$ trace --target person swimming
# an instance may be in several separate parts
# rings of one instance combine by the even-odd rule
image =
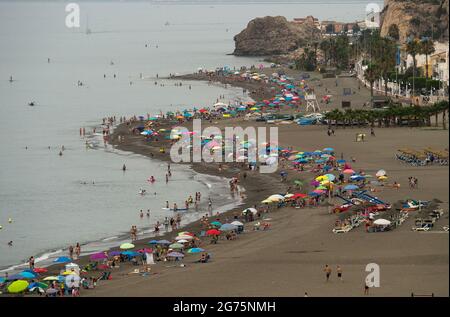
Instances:
[[[155,181],[155,180],[154,176],[152,176],[147,180],[151,183],[154,183]]]
[[[139,191],[140,196],[141,195],[145,195],[146,191],[146,190],[141,188]]]

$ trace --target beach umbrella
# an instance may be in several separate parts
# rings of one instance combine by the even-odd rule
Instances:
[[[143,253],[152,253],[153,251],[153,249],[144,248],[139,250],[136,252]]]
[[[208,230],[206,233],[206,235],[220,235],[221,232],[219,230],[215,229],[210,229],[212,230]]]
[[[19,280],[10,284],[7,288],[8,292],[11,293],[19,293],[27,289],[27,288],[29,284],[27,281]]]
[[[64,263],[71,262],[71,259],[67,257],[58,257],[58,258],[53,261],[53,262],[58,263]]]
[[[179,231],[178,236],[192,236],[193,238],[194,234],[190,232],[184,231],[185,232],[180,232]]]
[[[192,240],[193,238],[192,236],[184,235],[180,235],[182,236],[178,236],[174,239],[177,241],[182,240]]]
[[[1,277],[0,278],[0,283],[3,283],[7,280],[5,278]]]
[[[174,249],[179,249],[184,248],[184,245],[179,243],[174,243],[170,245],[169,244],[169,248]]]
[[[183,254],[179,252],[171,252],[166,255],[169,257],[173,257],[180,258],[184,257],[184,254]]]
[[[64,271],[61,275],[65,276],[70,275],[76,275],[78,274],[74,271]]]
[[[204,252],[205,250],[201,248],[192,248],[187,251],[189,253],[197,253]]]
[[[274,194],[276,195],[272,195],[267,198],[269,200],[273,201],[277,201],[284,200],[284,197],[283,196],[279,194]]]
[[[42,280],[47,281],[59,281],[59,278],[56,276],[49,276],[47,277],[46,277]]]
[[[45,273],[49,271],[45,268],[35,268],[32,270],[36,273]]]
[[[139,256],[140,254],[140,253],[133,251],[125,251],[120,254],[131,257]]]
[[[321,195],[318,193],[314,192],[310,192],[308,195],[312,197],[315,197]]]
[[[19,275],[23,278],[26,279],[33,279],[37,277],[38,276],[30,272],[25,271],[18,274]]]
[[[320,189],[316,189],[312,191],[316,193],[318,194],[322,194],[326,191]]]
[[[389,179],[387,178],[389,177],[382,175],[384,176],[379,176],[378,179],[379,180],[381,181]]]
[[[293,194],[287,194],[283,197],[286,198],[291,198],[295,195]]]
[[[67,276],[65,280],[66,285],[70,288],[75,287],[79,287],[80,277],[77,275],[69,275],[71,276]]]
[[[271,165],[275,164],[278,160],[278,158],[274,156],[272,156],[268,158],[265,162],[267,165]]]
[[[182,239],[180,240],[179,240],[176,242],[183,244],[189,242],[188,240]]]
[[[245,225],[241,222],[237,221],[235,221],[231,222],[232,225],[239,226],[243,226]]]
[[[296,193],[292,198],[292,199],[305,198],[309,195],[307,195],[302,193]]]
[[[236,228],[238,227],[232,224],[225,224],[220,227],[220,231],[230,231],[238,229]]]
[[[214,221],[210,223],[212,224],[211,225],[218,227],[222,226],[222,224],[218,221]]]
[[[12,275],[5,279],[8,281],[21,280],[23,277],[22,276],[18,274],[13,274],[15,275]]]
[[[334,152],[334,149],[332,148],[324,148],[323,151],[328,152]]]
[[[378,177],[382,176],[386,176],[386,174],[387,174],[385,170],[381,169],[374,175]]]
[[[40,282],[34,282],[30,284],[29,285],[28,287],[31,291],[34,288],[39,287],[37,288],[46,289],[48,288],[48,286],[46,283]]]
[[[328,180],[328,177],[325,175],[321,175],[323,176],[319,176],[315,178],[315,180],[321,182],[319,181]]]
[[[346,169],[342,172],[345,174],[353,174],[356,172],[352,169]]]
[[[338,164],[342,164],[346,163],[346,160],[341,159],[336,161]]]
[[[116,256],[121,254],[121,252],[119,251],[113,251],[109,252],[109,255],[112,256]]]
[[[55,294],[59,291],[58,290],[54,288],[50,288],[45,291],[45,293],[50,295]]]
[[[336,178],[336,176],[332,174],[325,174],[325,175],[330,182],[331,180],[331,182],[335,180]]]
[[[272,203],[272,201],[267,199],[262,201],[261,202],[261,203],[268,204],[268,203]]]
[[[326,190],[327,188],[325,186],[321,185],[317,187],[316,190]]]
[[[346,185],[344,188],[344,190],[355,190],[359,189],[359,187],[355,185],[351,184],[350,185]]]
[[[388,225],[392,223],[388,220],[384,219],[378,219],[374,221],[374,224],[377,225]]]
[[[158,241],[156,240],[152,240],[148,243],[151,244],[158,244]]]
[[[124,243],[120,245],[120,249],[124,250],[131,249],[135,247],[135,245],[131,243]]]
[[[319,186],[320,184],[320,182],[314,180],[314,182],[313,180],[310,184],[313,186]]]
[[[303,184],[303,182],[299,180],[295,180],[294,183],[296,185],[302,186]]]
[[[171,242],[167,240],[160,240],[159,239],[158,244],[171,244]]]
[[[103,252],[99,252],[101,253],[97,253],[90,255],[90,259],[95,261],[96,260],[100,260],[108,258],[108,255]]]

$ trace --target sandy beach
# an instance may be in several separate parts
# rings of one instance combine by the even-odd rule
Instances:
[[[217,245],[209,245],[209,239],[205,239],[202,246],[212,255],[212,261],[206,264],[196,263],[199,255],[187,255],[182,262],[187,266],[182,267],[172,262],[160,262],[153,266],[151,276],[127,275],[134,268],[126,264],[112,272],[113,280],[101,281],[96,289],[83,292],[83,296],[303,296],[306,291],[309,296],[363,296],[365,268],[368,263],[378,263],[381,273],[381,287],[371,289],[369,296],[411,296],[411,293],[440,296],[448,296],[449,258],[448,233],[441,229],[448,224],[448,190],[449,171],[447,166],[413,167],[400,162],[393,157],[400,147],[422,149],[427,147],[448,148],[448,131],[425,128],[375,128],[375,136],[366,138],[366,142],[355,142],[355,133],[370,133],[367,128],[337,128],[334,136],[327,136],[326,126],[299,126],[295,124],[279,124],[279,141],[282,146],[309,151],[329,147],[335,148],[336,154],[357,159],[351,166],[356,170],[362,169],[371,175],[381,168],[389,172],[390,182],[396,181],[402,185],[398,190],[385,186],[376,196],[391,203],[402,199],[431,200],[436,198],[442,201],[441,207],[447,212],[430,232],[415,232],[410,229],[414,224],[414,211],[402,226],[390,232],[366,233],[362,226],[344,234],[333,234],[332,229],[337,216],[329,213],[327,207],[307,208],[303,209],[289,208],[274,209],[263,216],[271,219],[271,229],[263,231],[253,231],[253,223],[246,224],[246,230],[234,241],[220,240]],[[315,176],[310,172],[288,171],[288,182],[281,184],[278,173],[268,174],[249,172],[245,181],[240,181],[246,190],[245,206],[250,207],[271,194],[285,192],[290,181],[298,178],[309,180]],[[169,156],[158,152],[160,144],[144,142],[142,137],[127,135],[122,143],[115,143],[115,136],[126,133],[128,128],[121,126],[115,130],[112,141],[119,149],[147,155],[164,160]],[[230,177],[238,171],[234,166],[219,172],[217,164],[199,163],[192,166],[195,171]],[[246,121],[238,118],[213,122],[218,126],[265,126],[262,122]],[[419,179],[419,189],[408,188],[408,178],[412,176]],[[324,264],[330,265],[333,271],[330,282],[325,282]],[[344,280],[340,282],[336,276],[336,265],[342,266]],[[198,222],[179,231],[199,232]],[[234,210],[220,216],[221,221],[233,214]],[[364,99],[367,92],[362,89],[363,95],[354,97]],[[141,241],[137,246],[143,245],[149,241]],[[174,238],[175,233],[170,233],[168,237]],[[258,99],[258,93],[252,95]]]

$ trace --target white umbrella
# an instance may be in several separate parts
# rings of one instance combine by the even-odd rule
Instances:
[[[238,226],[243,226],[244,224],[238,221],[234,221],[230,223],[233,225]]]
[[[374,224],[379,225],[388,225],[392,223],[388,220],[384,219],[378,219],[374,221]]]
[[[178,243],[186,243],[190,241],[184,239],[180,239],[179,241],[178,239]]]
[[[251,212],[254,214],[256,214],[259,212],[254,208],[248,208],[242,211],[244,212],[242,213]],[[233,224],[232,222],[231,224]]]
[[[382,169],[380,170],[375,174],[377,177],[384,176],[386,175],[386,171]]]
[[[272,165],[276,163],[277,161],[277,157],[270,157],[266,160],[266,164],[268,165]]]
[[[68,275],[65,280],[66,285],[70,288],[73,287],[79,287],[80,277],[77,275]]]
[[[193,237],[188,235],[179,235],[181,236],[177,236],[175,239],[176,241],[185,240],[189,240],[193,239]]]
[[[224,103],[220,102],[219,102],[215,104],[214,103],[214,107],[228,107],[228,105]]]
[[[282,195],[276,194],[274,195],[272,195],[267,198],[269,200],[275,201],[284,200],[284,197]]]

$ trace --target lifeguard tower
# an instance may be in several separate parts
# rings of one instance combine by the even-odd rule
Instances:
[[[313,93],[309,93],[311,94],[306,93],[305,95],[306,107],[306,111],[307,111],[312,108],[312,111],[315,112],[320,111],[320,108],[316,98],[316,95]]]

